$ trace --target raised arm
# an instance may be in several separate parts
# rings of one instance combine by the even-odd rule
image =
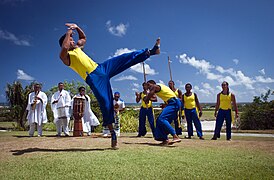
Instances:
[[[86,36],[83,30],[77,25],[73,23],[68,23],[64,24],[69,27],[68,28],[73,30],[76,29],[79,36],[79,38],[77,42],[77,46],[81,48],[83,48],[86,42]]]

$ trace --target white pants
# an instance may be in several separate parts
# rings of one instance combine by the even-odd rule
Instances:
[[[29,136],[33,136],[35,131],[35,128],[36,124],[37,124],[37,129],[39,137],[40,136],[42,136],[42,125],[43,124],[39,125],[37,123],[31,123],[33,124],[30,124]]]
[[[57,135],[61,135],[62,131],[62,128],[64,133],[64,134],[69,135],[69,130],[68,125],[69,119],[67,118],[60,118],[62,119],[58,119],[56,122],[56,125]]]

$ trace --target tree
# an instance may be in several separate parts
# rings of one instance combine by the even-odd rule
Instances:
[[[27,85],[24,89],[20,81],[15,81],[11,84],[8,83],[6,89],[6,97],[9,104],[11,108],[11,115],[13,119],[15,119],[18,125],[18,127],[25,130],[26,129],[25,125],[26,119],[26,109],[28,101],[28,94],[32,91],[32,87],[34,83],[33,81],[30,85]]]
[[[259,96],[255,96],[252,103],[248,105],[247,105],[243,108],[243,112],[241,115],[239,126],[240,129],[262,130],[265,129],[274,129],[274,101],[267,102],[271,92],[269,89],[268,92]]]

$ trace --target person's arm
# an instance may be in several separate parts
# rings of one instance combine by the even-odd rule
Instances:
[[[68,23],[64,24],[69,27],[68,28],[73,30],[76,29],[78,34],[79,38],[77,42],[77,46],[81,48],[83,48],[86,42],[86,36],[83,30],[77,25],[73,23]]]
[[[143,98],[145,99],[143,99],[146,104],[148,104],[149,101],[154,94],[160,90],[157,89],[160,89],[160,86],[156,85],[152,85],[154,86],[151,86],[149,90],[150,90],[148,95]]]
[[[231,94],[232,102],[235,112],[235,118],[238,118],[239,117],[238,110],[236,102],[236,99],[234,94]]]
[[[153,102],[157,102],[157,98],[156,94],[152,94],[154,95],[149,99]]]
[[[136,103],[139,103],[141,99],[141,93],[135,92],[136,98]]]
[[[196,104],[199,110],[199,117],[203,116],[202,115],[202,109],[200,104],[196,93],[194,93],[195,99]]]
[[[69,66],[70,64],[70,60],[69,56],[68,51],[70,47],[70,37],[71,37],[73,32],[72,29],[68,29],[68,32],[67,30],[66,35],[62,45],[60,54],[60,58],[63,62],[65,65]]]
[[[216,103],[214,116],[216,117],[217,115],[217,111],[219,110],[220,102],[220,92],[217,96],[217,102]]]

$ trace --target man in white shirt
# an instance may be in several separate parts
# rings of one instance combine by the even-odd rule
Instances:
[[[64,85],[61,81],[59,84],[58,82],[58,87],[59,91],[55,92],[52,97],[51,100],[51,107],[53,112],[54,118],[54,123],[56,124],[56,128],[57,132],[56,136],[60,137],[63,129],[65,136],[69,136],[69,130],[68,125],[70,118],[70,114],[69,112],[71,104],[71,97],[68,91],[64,90]]]
[[[27,109],[28,113],[27,118],[29,126],[30,126],[29,135],[30,136],[32,137],[34,135],[35,127],[37,124],[38,137],[42,136],[42,124],[47,122],[46,106],[47,104],[48,99],[45,93],[41,91],[41,87],[40,84],[36,83],[35,85],[34,83],[34,92],[31,92],[28,97],[28,102]]]

